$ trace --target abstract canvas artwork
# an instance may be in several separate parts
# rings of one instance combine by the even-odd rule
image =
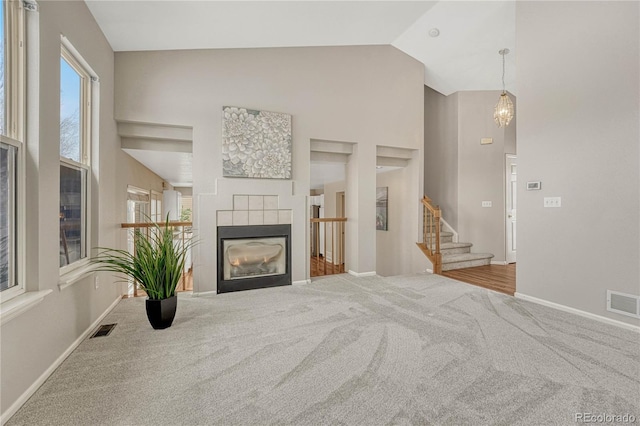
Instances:
[[[254,110],[239,107],[223,106],[223,133],[222,142],[223,176],[230,177],[262,178],[269,179],[291,179],[292,169],[291,149],[292,145],[291,115],[287,114]]]
[[[381,230],[388,231],[388,187],[376,187],[376,230]]]

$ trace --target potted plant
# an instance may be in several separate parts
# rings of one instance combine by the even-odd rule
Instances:
[[[177,304],[176,288],[182,276],[189,249],[195,244],[192,239],[184,241],[175,239],[173,230],[168,215],[164,227],[152,222],[148,229],[149,233],[144,234],[139,227],[134,230],[134,254],[124,250],[99,247],[97,255],[90,261],[97,266],[96,271],[105,271],[114,272],[126,278],[138,283],[147,294],[146,309],[148,319],[154,329],[164,329],[170,327],[175,316]]]

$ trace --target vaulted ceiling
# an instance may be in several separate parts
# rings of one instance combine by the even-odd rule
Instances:
[[[515,1],[273,1],[99,0],[86,0],[87,5],[115,51],[166,50],[186,49],[369,45],[392,45],[425,64],[425,84],[446,95],[461,90],[501,90],[501,58],[497,51],[507,46],[512,52],[507,58],[507,89],[515,91]],[[440,31],[437,37],[430,36],[429,31],[436,28]]]
[[[506,89],[515,92],[515,1],[327,1],[226,1],[206,0],[198,1],[174,0],[86,0],[87,5],[115,51],[289,47],[316,46],[392,45],[424,64],[426,85],[446,95],[463,90],[498,90],[502,88],[502,60],[497,50],[507,47],[512,51],[506,58]],[[163,177],[161,155],[157,154],[146,156],[141,154],[135,157]],[[322,167],[315,167],[316,175],[322,174]],[[437,28],[438,36],[432,36]]]

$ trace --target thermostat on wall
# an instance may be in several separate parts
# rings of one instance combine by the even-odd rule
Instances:
[[[481,142],[480,140],[481,145],[493,144],[493,138],[481,138]]]
[[[540,190],[541,188],[541,182],[539,181],[535,181],[533,182],[527,182],[527,190]]]

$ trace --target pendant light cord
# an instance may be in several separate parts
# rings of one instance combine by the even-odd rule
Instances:
[[[502,54],[503,61],[502,74],[502,80],[503,90],[503,94],[506,93],[505,86],[505,56],[506,52],[503,51]]]

